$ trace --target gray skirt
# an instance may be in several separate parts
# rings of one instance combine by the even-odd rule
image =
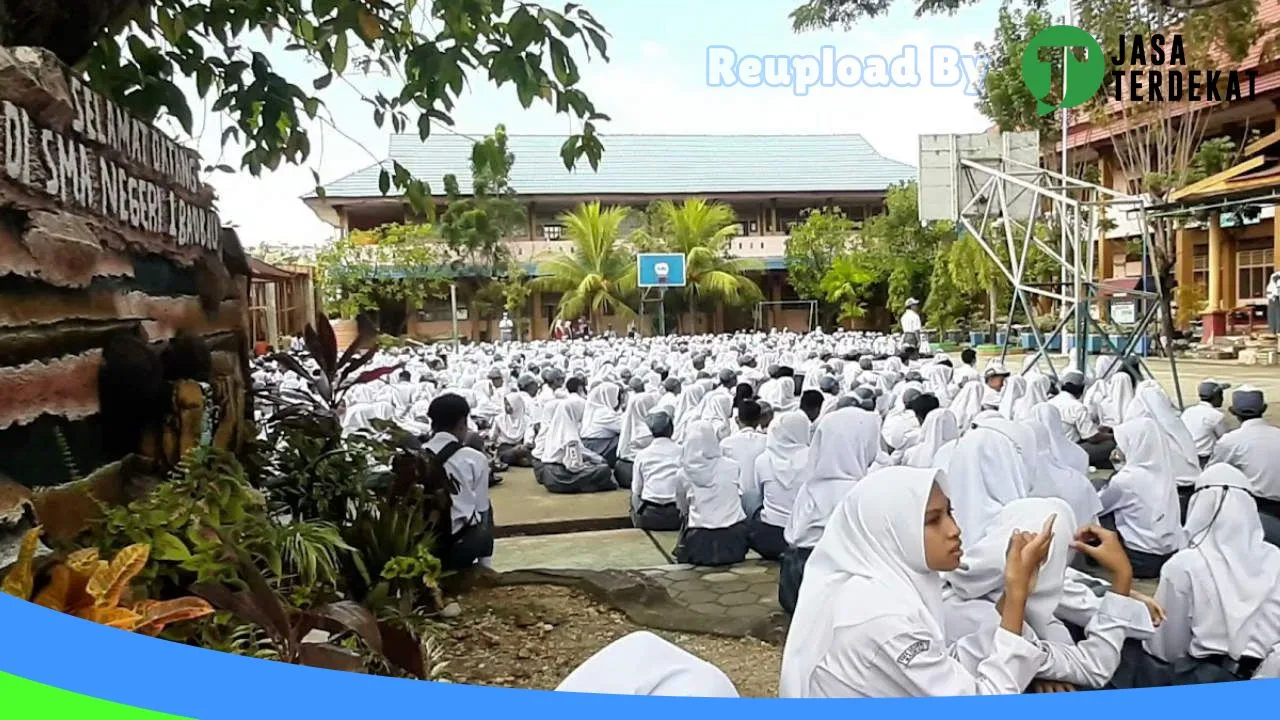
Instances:
[[[615,435],[607,438],[585,438],[581,440],[584,447],[602,457],[607,465],[612,468],[617,464],[617,453],[619,441],[619,437]]]
[[[610,491],[618,489],[611,470],[607,465],[589,465],[582,470],[575,472],[560,464],[545,463],[535,468],[535,474],[539,483],[543,485],[549,492],[559,494],[577,494]]]
[[[723,566],[744,562],[748,549],[748,531],[746,521],[742,521],[728,527],[712,529],[702,528],[684,528],[681,532],[679,541],[675,551],[675,559],[680,563],[704,566]]]
[[[632,508],[631,515],[633,525],[637,528],[648,531],[679,531],[682,527],[682,519],[678,506],[674,503],[660,504],[643,501],[638,508]]]
[[[625,489],[630,489],[632,484],[634,469],[634,461],[619,459],[614,467],[614,474],[615,480],[619,487]]]
[[[784,528],[772,525],[761,520],[762,508],[758,508],[748,521],[750,547],[764,559],[777,561],[788,548],[784,535]]]

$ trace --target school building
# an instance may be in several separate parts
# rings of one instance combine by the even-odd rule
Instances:
[[[1280,147],[1280,59],[1265,52],[1269,34],[1239,63],[1224,62],[1218,69],[1257,70],[1254,98],[1200,110],[1206,123],[1203,140],[1229,136],[1239,144],[1256,134],[1262,139],[1247,145],[1240,164],[1228,172],[1174,193],[1172,199],[1195,213],[1177,233],[1174,245],[1176,283],[1180,287],[1197,286],[1195,297],[1204,302],[1202,314],[1206,336],[1247,333],[1252,329],[1265,331],[1266,288],[1280,247],[1280,229],[1275,222],[1276,204],[1280,202],[1280,172],[1266,156]],[[1139,194],[1142,178],[1126,176],[1115,145],[1124,136],[1125,121],[1118,105],[1112,103],[1109,114],[1097,122],[1084,117],[1068,126],[1069,163],[1095,162],[1101,184],[1119,191]],[[1104,294],[1116,294],[1138,287],[1143,271],[1140,246],[1127,241],[1138,236],[1136,225],[1122,217],[1111,217],[1114,227],[1098,240],[1098,271]],[[1259,5],[1258,24],[1272,25],[1280,20],[1280,0],[1264,0]],[[1060,143],[1052,152],[1060,153]]]
[[[784,256],[789,233],[807,209],[823,206],[839,207],[856,222],[881,212],[889,186],[916,178],[915,167],[883,157],[860,135],[611,135],[603,138],[605,153],[596,172],[583,160],[575,171],[567,171],[559,154],[564,136],[508,135],[508,149],[515,157],[510,180],[526,207],[526,227],[509,241],[512,256],[534,272],[537,258],[544,253],[571,250],[559,216],[590,200],[635,209],[620,235],[624,238],[643,223],[642,211],[655,200],[679,201],[697,197],[730,205],[738,218],[738,233],[728,250],[732,256],[759,259],[765,270],[755,278],[767,301],[799,300],[786,280]],[[379,163],[325,185],[323,198],[313,195],[303,199],[319,217],[344,233],[407,220],[410,210],[402,198],[382,196],[378,186]],[[469,193],[472,138],[441,132],[422,142],[417,135],[392,135],[385,167],[396,161],[439,191],[444,175],[456,174],[462,193]],[[427,338],[446,338],[452,330],[448,297],[407,310],[410,335]],[[480,281],[459,277],[459,333],[475,340],[496,337],[496,318],[481,318],[470,311],[470,298]],[[684,318],[686,331],[731,330],[752,327],[755,308],[717,310]],[[527,311],[529,334],[537,340],[549,337],[559,301],[558,294],[533,293]],[[761,321],[767,327],[808,328],[808,309],[795,306],[766,306]],[[619,317],[605,317],[606,324],[621,333],[629,322]],[[446,197],[436,194],[437,210],[444,211]],[[657,308],[646,306],[646,325]]]

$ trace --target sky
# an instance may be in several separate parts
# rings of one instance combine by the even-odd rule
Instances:
[[[985,0],[952,16],[914,18],[914,2],[898,0],[891,15],[850,29],[794,34],[787,16],[799,0],[579,0],[610,33],[609,62],[579,60],[584,90],[611,121],[600,124],[608,163],[608,133],[699,134],[862,134],[882,155],[915,165],[919,134],[981,132],[988,127],[955,71],[949,75],[944,59],[972,53],[975,42],[990,40],[999,3]],[[312,156],[304,166],[282,168],[255,178],[244,172],[211,174],[223,223],[237,227],[246,246],[312,244],[332,238],[336,230],[318,219],[299,198],[314,189],[313,170],[325,184],[385,158],[390,129],[378,129],[360,93],[398,90],[390,79],[349,73],[320,94],[332,123],[313,126]],[[456,132],[481,137],[501,122],[509,133],[566,134],[581,129],[546,106],[521,108],[510,85],[500,89],[474,77],[453,113]],[[856,56],[858,63],[817,65],[830,86],[816,85],[801,94],[796,88],[725,82],[753,78],[746,56],[824,56]],[[225,121],[195,100],[194,142],[210,165],[238,165],[239,151],[219,146]],[[246,44],[267,54],[282,75],[307,88],[320,67],[257,36]],[[873,56],[910,58],[909,46],[915,48],[916,87],[876,85]],[[910,81],[907,60],[900,60],[892,77]],[[863,68],[856,84],[845,70]]]

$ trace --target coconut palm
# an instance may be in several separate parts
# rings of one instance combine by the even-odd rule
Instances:
[[[563,292],[557,315],[557,319],[572,319],[586,315],[590,317],[593,327],[598,331],[600,318],[606,311],[632,318],[636,313],[629,302],[637,286],[637,273],[633,256],[622,241],[620,229],[629,212],[626,208],[613,206],[603,209],[599,202],[590,202],[560,216],[565,236],[572,244],[572,251],[547,254],[537,261],[537,278],[530,283],[534,290]]]
[[[655,205],[654,212],[661,220],[660,224],[666,236],[663,243],[667,251],[686,255],[686,287],[684,291],[685,306],[691,310],[697,306],[717,305],[717,323],[723,306],[744,306],[764,298],[758,286],[746,273],[764,271],[764,264],[756,259],[730,257],[728,250],[731,239],[737,234],[736,217],[729,205],[700,198],[690,198],[679,204],[663,200]]]

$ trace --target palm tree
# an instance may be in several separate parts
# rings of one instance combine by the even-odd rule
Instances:
[[[566,238],[572,242],[572,251],[544,255],[537,263],[537,278],[530,283],[534,290],[563,292],[557,315],[557,319],[572,319],[586,315],[590,317],[593,328],[598,331],[600,318],[607,310],[627,318],[637,314],[628,302],[637,287],[637,272],[633,256],[621,241],[620,228],[630,211],[622,207],[602,208],[599,202],[590,202],[560,216]]]
[[[656,204],[655,209],[667,236],[664,243],[668,251],[686,255],[686,271],[685,306],[691,310],[714,303],[716,307],[716,325],[722,324],[723,306],[744,306],[764,298],[757,284],[746,275],[750,272],[763,272],[764,264],[757,259],[733,258],[728,254],[729,243],[737,233],[735,213],[727,204],[692,197],[679,204],[664,200]]]

